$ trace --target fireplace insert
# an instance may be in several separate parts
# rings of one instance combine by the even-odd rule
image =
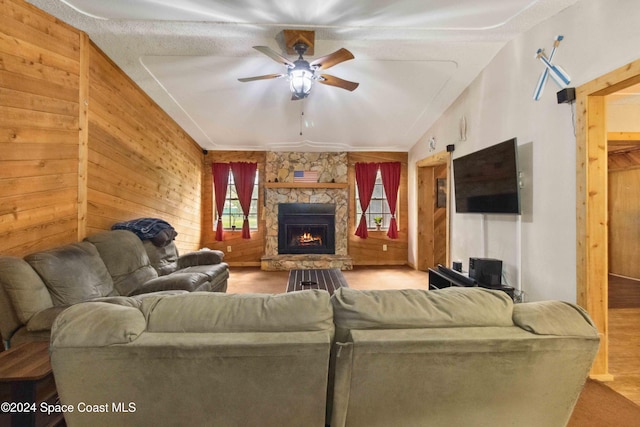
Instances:
[[[335,204],[305,203],[283,203],[278,205],[278,254],[335,254]]]

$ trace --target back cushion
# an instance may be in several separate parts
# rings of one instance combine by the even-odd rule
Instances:
[[[393,329],[484,326],[513,326],[512,316],[513,302],[506,293],[499,291],[492,291],[480,288],[468,288],[452,287],[434,291],[412,289],[398,290],[378,290],[362,291],[346,288],[339,288],[332,297],[332,301],[336,326],[343,329]]]
[[[8,297],[19,320],[24,324],[36,313],[42,310],[52,307],[53,303],[50,295],[43,281],[27,262],[20,258],[7,256],[5,257],[0,257],[0,285],[5,290]]]
[[[88,242],[80,242],[29,255],[25,259],[40,276],[49,290],[54,305],[68,305],[113,294],[114,288],[113,282],[96,248]]]
[[[177,262],[178,256],[177,249],[173,241],[161,247],[155,245],[149,240],[143,241],[143,245],[148,256],[151,264],[157,271],[159,276],[167,275],[177,270],[178,267]]]
[[[151,265],[147,254],[140,239],[132,232],[125,230],[113,230],[88,236],[85,240],[94,244],[103,260],[113,280],[116,289],[120,295],[128,296],[146,282],[157,277],[157,273]]]
[[[314,331],[333,329],[333,318],[329,295],[326,291],[311,290],[276,295],[264,294],[226,294],[214,292],[195,292],[179,295],[155,297],[150,296],[143,299],[141,309],[148,321],[147,330],[153,332],[275,332]]]

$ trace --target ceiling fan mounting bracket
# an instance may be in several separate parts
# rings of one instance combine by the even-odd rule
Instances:
[[[303,30],[283,30],[285,45],[287,54],[292,55],[298,54],[296,49],[296,45],[301,44],[306,45],[306,54],[313,56],[314,54],[315,35],[315,31]]]
[[[295,46],[294,47],[295,52],[299,55],[299,59],[302,59],[303,55],[305,55],[308,50],[308,45],[304,43],[300,42],[298,44],[297,42]]]

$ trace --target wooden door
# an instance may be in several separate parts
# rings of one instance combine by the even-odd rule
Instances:
[[[439,264],[449,265],[449,205],[450,201],[449,194],[449,171],[450,157],[449,153],[440,153],[417,163],[417,171],[418,207],[417,218],[418,228],[417,232],[418,248],[416,268],[425,271],[429,268],[435,267]]]

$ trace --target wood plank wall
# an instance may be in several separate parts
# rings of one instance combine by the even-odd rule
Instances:
[[[77,242],[78,157],[80,42],[80,33],[30,5],[18,0],[0,0],[0,248],[0,254],[17,256],[65,243]]]
[[[178,233],[176,244],[181,251],[200,249],[202,191],[201,182],[204,156],[200,147],[115,65],[96,46],[92,45],[90,55],[89,93],[88,206],[87,234],[91,234],[103,230],[108,230],[114,222],[143,217],[156,217],[164,219],[174,226]]]
[[[348,157],[349,206],[348,253],[353,259],[354,265],[405,265],[408,261],[408,160],[408,153],[388,152],[352,152]],[[402,163],[401,180],[399,191],[399,203],[397,207],[397,219],[399,226],[399,239],[388,239],[385,231],[369,231],[368,239],[362,239],[354,234],[356,229],[355,182],[355,162],[392,162],[398,161]],[[383,245],[387,245],[387,251],[383,251]]]
[[[640,279],[640,265],[638,261],[638,243],[640,239],[640,223],[637,218],[640,211],[640,168],[636,167],[624,170],[610,171],[608,175],[608,194],[609,202],[608,206],[609,218],[609,272],[618,275]]]
[[[265,210],[259,210],[259,226],[257,231],[251,233],[251,239],[242,239],[240,231],[232,232],[226,229],[223,242],[215,241],[215,228],[214,224],[215,216],[213,182],[211,168],[211,164],[215,162],[223,163],[234,162],[256,162],[258,166],[259,188],[259,195],[258,206],[263,207],[266,152],[262,151],[257,152],[249,151],[209,151],[205,158],[205,166],[203,170],[203,198],[202,245],[211,249],[217,249],[225,252],[225,261],[234,266],[260,266],[261,259],[264,254],[265,240],[265,221],[262,216]],[[231,251],[227,250],[230,245]]]
[[[609,235],[609,272],[618,275],[640,279],[640,266],[637,261],[637,243],[640,238],[640,224],[637,219],[637,214],[640,209],[640,193],[638,185],[640,181],[640,134],[632,132],[609,132],[608,137],[608,163]]]
[[[182,252],[200,247],[201,222],[203,154],[195,142],[95,46],[90,44],[85,34],[65,24],[22,0],[0,0],[0,183],[0,254],[22,256],[32,252],[80,240],[87,234],[108,229],[115,222],[143,216],[161,217],[172,223],[179,233],[177,243]]]

